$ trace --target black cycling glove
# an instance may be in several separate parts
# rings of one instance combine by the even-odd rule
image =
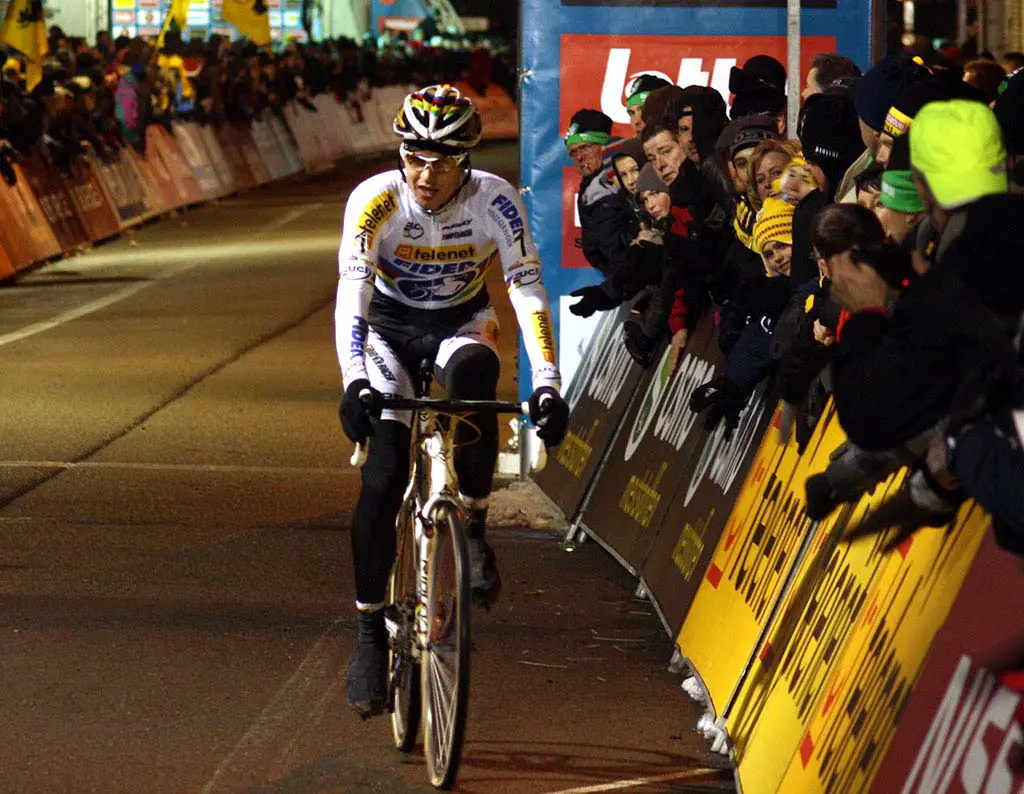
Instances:
[[[546,386],[535,390],[529,399],[530,418],[537,429],[537,436],[544,441],[547,447],[557,446],[562,440],[567,430],[569,411],[569,406],[554,388]]]
[[[346,436],[355,443],[361,443],[374,434],[374,423],[380,416],[382,408],[380,393],[371,386],[367,379],[359,379],[352,382],[345,390],[339,410],[339,415],[343,430]]]

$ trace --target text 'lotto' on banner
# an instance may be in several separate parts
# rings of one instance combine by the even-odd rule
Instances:
[[[612,118],[618,135],[631,135],[625,114],[625,86],[639,73],[652,71],[684,86],[696,84],[717,88],[728,102],[728,70],[759,54],[769,54],[786,64],[786,3],[775,0],[522,0],[521,25],[521,180],[531,225],[543,263],[543,276],[553,303],[574,289],[601,280],[574,243],[580,235],[574,206],[579,180],[562,140],[573,112],[583,108],[600,109]],[[840,52],[867,68],[870,64],[871,4],[858,0],[805,0],[802,24],[802,69],[805,74],[813,54],[828,51]],[[554,316],[556,338],[562,340],[562,322],[571,325],[581,321],[567,313]],[[520,356],[522,389],[530,382],[527,356]]]

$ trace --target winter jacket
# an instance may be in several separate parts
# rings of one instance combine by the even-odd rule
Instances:
[[[584,255],[592,267],[607,275],[611,271],[613,260],[627,249],[639,230],[635,214],[626,194],[621,190],[613,169],[606,157],[605,165],[599,173],[584,178],[580,186],[577,203],[582,235],[580,244]]]

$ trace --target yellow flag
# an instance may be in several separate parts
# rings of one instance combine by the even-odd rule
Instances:
[[[48,50],[42,0],[11,0],[0,29],[0,42],[18,51],[26,57],[27,64],[26,73],[26,87],[31,91],[42,78],[42,64]]]
[[[223,0],[222,13],[223,19],[234,26],[241,33],[257,45],[269,45],[271,41],[268,11],[266,0]]]
[[[157,43],[157,50],[163,49],[165,42],[165,36],[173,20],[178,28],[183,30],[186,26],[187,22],[187,13],[191,0],[172,0],[171,6],[164,21]]]

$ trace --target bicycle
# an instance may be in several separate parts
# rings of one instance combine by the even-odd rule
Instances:
[[[431,365],[426,361],[421,365],[414,399],[383,395],[384,407],[394,410],[413,410],[416,414],[411,475],[396,522],[397,551],[388,591],[385,619],[389,640],[387,707],[390,713],[395,746],[406,754],[414,749],[422,718],[426,766],[433,786],[445,790],[455,783],[467,720],[470,664],[470,587],[467,539],[463,531],[466,508],[460,498],[454,469],[455,429],[467,420],[457,415],[465,411],[528,414],[529,404],[499,401],[430,399]],[[362,466],[368,449],[363,443],[352,456],[353,465]],[[535,470],[543,467],[543,444],[535,446]]]

